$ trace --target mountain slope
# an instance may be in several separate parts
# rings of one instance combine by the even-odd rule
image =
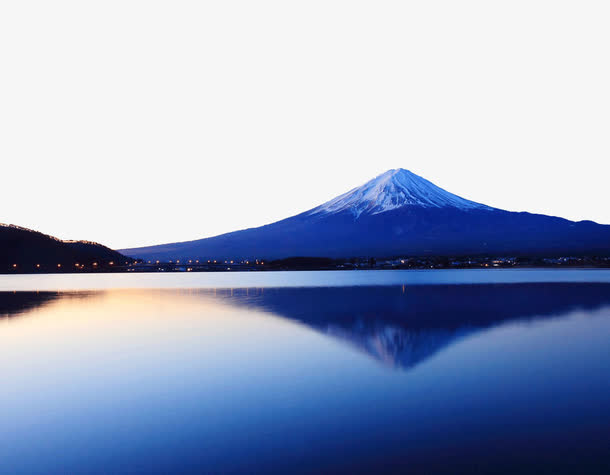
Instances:
[[[89,269],[93,267],[103,268],[111,262],[117,263],[131,260],[120,253],[97,243],[85,241],[63,241],[36,231],[12,225],[0,224],[0,272],[26,272],[63,271],[74,270],[76,263],[82,264]],[[93,266],[94,261],[97,265]]]
[[[452,207],[463,210],[480,209],[492,209],[484,205],[470,201],[448,192],[421,177],[407,170],[401,169],[394,169],[384,173],[360,187],[354,189],[310,211],[310,215],[321,214],[335,214],[344,211],[349,211],[357,218],[362,214],[377,214],[407,206],[416,206],[426,208],[435,208]]]
[[[293,256],[323,256],[327,257],[421,255],[547,254],[610,254],[610,227],[588,221],[574,222],[560,218],[534,214],[509,212],[470,201],[450,193],[406,170],[398,169],[388,171],[365,184],[311,210],[273,224],[194,241],[123,250],[127,256],[149,259],[208,259],[281,258]]]

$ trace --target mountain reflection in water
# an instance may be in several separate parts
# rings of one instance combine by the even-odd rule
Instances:
[[[610,473],[610,392],[608,343],[610,336],[610,283],[512,284],[209,289],[113,289],[84,292],[0,292],[0,360],[2,364],[0,473],[7,473],[431,473]]]
[[[388,366],[405,369],[411,368],[463,337],[509,321],[530,321],[555,317],[577,309],[593,310],[610,304],[610,284],[556,283],[518,284],[436,285],[351,287],[230,289],[161,290],[174,298],[178,295],[221,301],[232,306],[243,307],[259,310],[294,321],[352,346]],[[101,292],[0,292],[0,318],[24,315],[34,309],[61,299],[74,298],[84,299]]]
[[[6,318],[20,316],[31,310],[45,305],[62,296],[63,295],[55,292],[0,292],[0,318]]]
[[[235,289],[212,291],[213,295],[234,304],[266,311],[278,316],[297,321],[320,332],[348,343],[388,365],[405,369],[413,367],[464,336],[510,321],[519,320],[529,321],[550,318],[578,309],[593,310],[610,304],[610,284],[551,283],[531,284],[453,285],[423,285],[392,287],[374,287]]]
[[[13,318],[25,316],[30,312],[54,303],[68,299],[78,299],[83,300],[97,293],[89,291],[57,292],[44,292],[20,291],[18,292],[0,292],[0,319],[5,318]]]

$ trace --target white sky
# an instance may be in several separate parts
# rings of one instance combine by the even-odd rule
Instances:
[[[0,2],[0,222],[19,224],[64,238],[95,240],[117,248],[200,238],[238,229],[265,224],[311,208],[391,168],[404,167],[461,196],[493,206],[610,223],[608,175],[610,147],[610,3],[606,1],[344,1],[174,1],[34,2],[24,0]]]

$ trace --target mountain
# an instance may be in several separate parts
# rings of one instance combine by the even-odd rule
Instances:
[[[97,243],[86,241],[64,241],[42,233],[13,225],[0,224],[0,273],[13,272],[23,272],[74,271],[77,263],[83,266],[81,270],[103,269],[119,263],[131,260],[120,253]]]
[[[311,210],[272,224],[193,241],[122,250],[124,254],[137,258],[166,260],[177,259],[245,259],[260,258],[271,259],[299,256],[349,257],[356,256],[437,255],[513,255],[610,254],[610,226],[587,221],[574,222],[561,218],[522,212],[509,212],[465,199],[444,190],[425,179],[407,170],[396,169],[387,171],[369,182]]]

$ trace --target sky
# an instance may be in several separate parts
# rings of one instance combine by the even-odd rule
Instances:
[[[25,1],[0,3],[0,222],[25,226],[66,239],[86,239],[121,248],[190,240],[269,223],[308,210],[390,169],[405,168],[462,197],[508,210],[534,212],[610,224],[608,175],[610,151],[610,4],[606,1],[344,1],[103,1]]]

